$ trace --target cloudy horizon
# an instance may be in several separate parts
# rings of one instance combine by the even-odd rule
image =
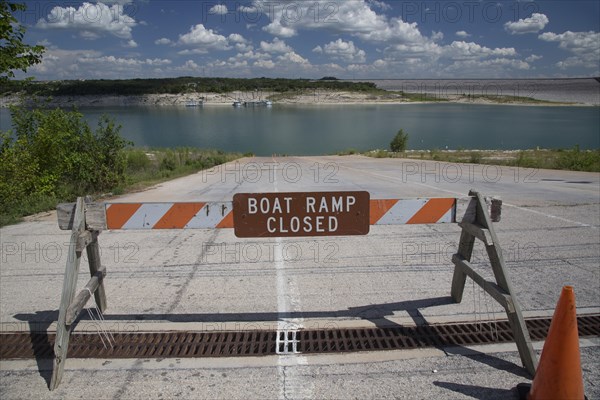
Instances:
[[[27,1],[28,9],[15,15],[27,27],[26,42],[46,46],[43,62],[17,78],[33,76],[41,80],[64,79],[117,79],[189,76],[317,78],[329,75],[344,79],[467,79],[592,77],[600,76],[600,7],[597,1],[468,1],[460,2],[357,0],[253,1],[205,1],[103,0],[95,2]]]

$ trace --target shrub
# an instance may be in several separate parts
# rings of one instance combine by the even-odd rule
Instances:
[[[471,152],[470,154],[469,163],[477,164],[481,163],[482,156],[481,155],[479,152]]]
[[[176,156],[173,152],[169,150],[164,155],[160,163],[160,170],[163,171],[173,171],[180,165]]]
[[[403,131],[401,128],[393,139],[390,144],[390,147],[391,151],[396,152],[405,152],[407,148],[408,142],[408,134]]]
[[[600,168],[600,151],[596,150],[586,151],[581,151],[578,144],[570,150],[562,152],[557,163],[559,168],[576,171],[598,171]]]
[[[123,149],[129,144],[119,134],[120,127],[115,125],[107,116],[101,118],[94,132],[84,120],[82,114],[76,111],[37,109],[30,110],[23,107],[11,107],[13,130],[1,134],[0,141],[0,214],[19,216],[46,209],[49,198],[53,200],[69,200],[79,195],[101,192],[116,186],[124,181],[126,160]]]
[[[134,172],[143,171],[150,167],[152,163],[148,156],[144,151],[140,150],[132,150],[127,153],[127,171]]]
[[[337,154],[338,156],[353,155],[358,154],[358,151],[355,149],[351,148],[349,149],[343,150],[338,152]]]

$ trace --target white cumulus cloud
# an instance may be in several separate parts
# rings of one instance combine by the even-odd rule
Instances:
[[[147,65],[154,66],[167,65],[171,64],[171,60],[165,59],[142,59],[121,57],[117,57],[110,55],[112,56],[90,57],[80,57],[78,60],[79,63],[89,64],[93,64],[97,67],[101,65],[109,66],[115,68],[130,68],[128,67]]]
[[[546,32],[539,35],[538,39],[548,42],[554,42],[559,44],[559,48],[574,54],[574,55],[556,64],[559,68],[564,69],[575,67],[582,67],[592,69],[599,71],[600,49],[600,33],[591,31],[585,32],[577,32],[567,31],[561,34],[557,34],[552,32]]]
[[[209,9],[209,14],[224,15],[228,13],[228,9],[226,5],[224,4],[217,4],[215,5]]]
[[[431,40],[436,41],[440,41],[444,39],[444,33],[441,31],[432,31]]]
[[[175,67],[174,68],[175,71],[184,72],[198,72],[202,69],[201,68],[197,63],[192,60],[187,60],[185,63],[179,66]]]
[[[506,31],[513,35],[518,34],[536,33],[540,31],[545,28],[549,21],[548,17],[544,14],[540,13],[533,13],[530,18],[520,19],[514,23],[510,21],[504,24],[504,27]]]
[[[54,6],[46,17],[39,20],[35,26],[41,29],[69,29],[77,31],[83,37],[87,39],[96,39],[106,34],[112,35],[122,39],[132,39],[132,28],[138,24],[133,18],[123,13],[124,8],[118,4],[115,4],[110,7],[103,3],[92,3],[84,2],[79,8]]]
[[[275,68],[275,63],[271,60],[259,60],[255,62],[254,62],[253,66],[259,68],[271,69]]]
[[[293,52],[289,52],[282,55],[277,58],[280,62],[298,64],[309,66],[311,65],[309,61],[298,54],[292,51]]]
[[[293,52],[293,49],[289,46],[282,40],[278,38],[274,38],[272,42],[261,41],[260,46],[261,50],[268,53],[288,53]]]
[[[314,52],[323,53],[331,57],[331,58],[355,63],[364,63],[366,60],[366,55],[365,51],[358,48],[354,45],[353,41],[346,42],[341,39],[338,39],[323,46],[324,47],[318,46],[313,49]]]
[[[531,63],[532,63],[543,58],[543,56],[540,56],[538,55],[533,54],[524,59],[526,62]]]
[[[180,54],[202,54],[206,53],[210,50],[226,50],[230,49],[229,42],[226,37],[215,32],[211,29],[206,29],[203,24],[198,24],[191,27],[189,32],[179,36],[178,45],[185,46],[190,48],[180,52]]]
[[[591,31],[585,32],[577,32],[567,31],[561,34],[557,34],[552,32],[546,32],[538,36],[539,39],[549,42],[558,42],[560,48],[578,54],[582,54],[592,52],[598,53],[600,50],[600,33]]]
[[[246,39],[241,35],[237,33],[233,33],[228,36],[228,38],[231,42],[236,43],[248,43],[248,40]]]
[[[263,30],[275,36],[288,38],[297,35],[299,30],[306,29],[324,29],[336,32],[355,33],[368,33],[377,29],[383,29],[386,24],[386,17],[375,12],[371,7],[385,8],[386,3],[378,2],[368,3],[362,0],[317,0],[293,2],[274,2],[270,0],[253,0],[253,12],[262,12],[270,19],[270,23],[263,27]]]
[[[280,37],[289,38],[295,36],[297,33],[296,29],[285,26],[278,20],[275,20],[262,29],[271,35]]]
[[[455,59],[479,59],[493,56],[510,57],[516,56],[518,52],[513,48],[494,48],[494,49],[483,46],[473,42],[457,41],[453,41],[450,46],[445,49],[447,55]]]
[[[416,42],[423,42],[430,40],[422,35],[416,22],[409,23],[397,17],[389,18],[378,10],[385,12],[389,9],[389,4],[378,0],[317,0],[294,2],[274,2],[270,0],[254,0],[252,3],[254,12],[261,12],[269,19],[270,23],[263,27],[263,30],[277,37],[288,38],[297,35],[300,30],[324,30],[330,32],[355,36],[365,41],[389,44]],[[431,40],[441,40],[441,33],[434,33]]]
[[[373,29],[368,30],[366,26],[366,32],[360,32],[355,35],[366,41],[393,43],[410,43],[423,42],[427,40],[421,33],[416,22],[410,23],[404,21],[400,18],[392,18],[389,22],[385,21],[381,24],[373,22]]]

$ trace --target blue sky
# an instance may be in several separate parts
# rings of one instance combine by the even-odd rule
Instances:
[[[536,78],[600,76],[600,2],[596,0],[574,1],[477,1],[295,0],[182,1],[176,0],[91,0],[87,2],[73,1],[27,1],[28,11],[17,13],[17,18],[27,26],[26,42],[44,44],[47,49],[43,62],[18,77],[34,76],[38,79],[80,79],[99,78],[111,79],[188,76],[319,78],[326,75],[342,78]]]

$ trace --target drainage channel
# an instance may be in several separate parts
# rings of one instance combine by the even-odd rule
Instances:
[[[291,349],[277,348],[277,343],[290,342],[277,339],[278,331],[256,331],[180,332],[127,333],[112,333],[114,339],[113,346],[105,347],[101,335],[86,333],[72,333],[68,353],[68,358],[165,358],[257,356],[287,353]],[[370,328],[348,328],[320,330],[301,330],[293,332],[298,353],[335,353],[436,347],[459,346],[512,342],[513,338],[508,321],[487,322]],[[52,358],[55,334],[17,332],[0,334],[0,359]],[[580,337],[600,336],[600,314],[581,316],[577,318]],[[525,320],[532,340],[537,341],[545,339],[551,322],[549,318],[538,318]]]

